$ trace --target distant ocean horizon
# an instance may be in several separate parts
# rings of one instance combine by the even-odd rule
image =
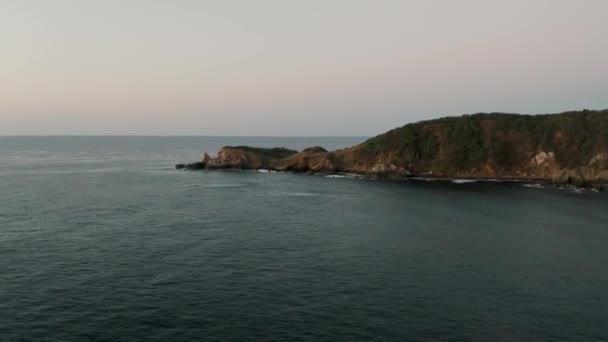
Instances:
[[[280,139],[285,138],[289,139],[308,138],[369,138],[373,136],[360,136],[352,135],[354,136],[342,135],[216,135],[194,134],[190,135],[184,134],[168,134],[164,135],[160,134],[52,134],[48,135],[40,134],[0,134],[0,137],[67,137],[65,138],[74,137],[131,137],[135,138],[140,137],[175,138],[185,137],[186,138],[192,137],[207,138],[276,138]]]
[[[168,166],[173,167],[176,163],[199,160],[203,152],[214,154],[222,147],[226,145],[248,145],[260,147],[284,147],[299,150],[309,147],[318,145],[331,150],[349,147],[365,141],[368,137],[291,137],[237,136],[146,136],[118,135],[114,136],[76,135],[23,136],[0,136],[0,173],[3,169],[19,167],[22,172],[24,167],[46,165],[45,162],[54,162],[58,168],[62,166],[59,162],[64,158],[69,168],[71,161],[83,161],[88,154],[98,162],[104,161],[129,164],[136,160],[152,164],[156,163],[157,167]]]
[[[318,145],[331,150],[357,145],[368,137],[82,136],[19,136],[0,138],[0,341],[42,341],[342,340],[591,341],[608,337],[608,273],[604,271],[608,261],[608,194],[537,189],[499,182],[392,181],[330,176],[246,171],[177,171],[174,164],[198,160],[204,151],[214,154],[224,144],[300,149]]]

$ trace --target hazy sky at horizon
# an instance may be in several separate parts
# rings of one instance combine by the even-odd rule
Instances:
[[[562,0],[360,1],[356,0],[256,1],[53,0],[0,0],[0,135],[31,134],[252,135],[374,135],[409,122],[442,116],[487,111],[542,113],[588,108],[597,109],[608,108],[608,0]]]

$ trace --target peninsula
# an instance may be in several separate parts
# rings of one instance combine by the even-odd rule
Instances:
[[[608,181],[608,110],[595,111],[585,110],[551,114],[527,115],[497,113],[483,113],[443,118],[408,124],[372,138],[356,146],[334,151],[328,151],[321,147],[312,147],[299,151],[282,148],[263,148],[244,146],[224,146],[213,159],[206,153],[201,161],[190,164],[179,164],[175,168],[188,170],[207,169],[265,169],[279,171],[334,174],[347,173],[370,177],[398,178],[419,177],[526,180],[536,180],[565,183],[584,184],[602,183]]]

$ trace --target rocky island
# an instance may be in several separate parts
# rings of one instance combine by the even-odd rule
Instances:
[[[400,178],[417,177],[429,178],[531,180],[588,186],[608,182],[608,110],[596,111],[585,110],[554,114],[526,115],[498,113],[483,113],[444,118],[408,124],[372,138],[356,146],[334,151],[328,151],[321,147],[312,147],[299,151],[282,148],[261,148],[245,146],[224,146],[213,159],[206,153],[201,161],[190,164],[179,164],[175,168],[188,170],[205,169],[263,169],[281,171],[334,174],[347,173],[370,177]]]

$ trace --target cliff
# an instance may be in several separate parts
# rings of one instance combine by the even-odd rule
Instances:
[[[460,117],[449,117],[409,124],[377,136],[350,148],[330,152],[320,147],[309,148],[300,152],[283,148],[264,149],[242,146],[222,148],[214,159],[206,156],[199,168],[216,169],[234,168],[243,169],[268,169],[282,171],[337,173],[353,173],[367,176],[397,178],[413,177],[528,179],[559,181],[603,182],[608,180],[608,110],[598,111],[585,110],[558,114],[526,115],[497,113],[465,115]]]

